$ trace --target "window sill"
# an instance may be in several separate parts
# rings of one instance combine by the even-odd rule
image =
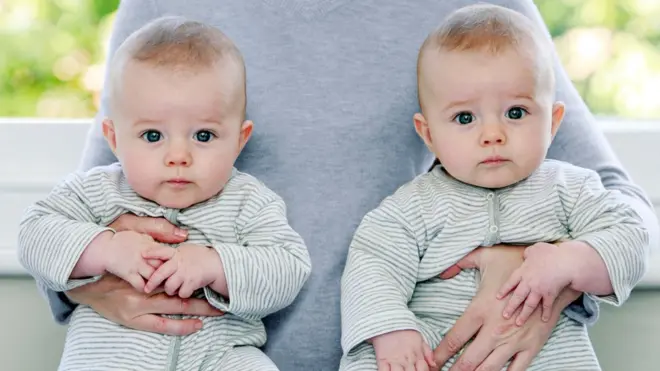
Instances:
[[[4,206],[4,211],[0,216],[0,275],[27,275],[16,259],[15,247],[18,230],[18,219],[28,205],[45,195],[57,181],[77,167],[91,120],[4,119],[0,119],[0,157],[6,160],[0,167],[0,204]],[[624,165],[638,184],[646,190],[655,205],[656,214],[660,215],[660,163],[656,160],[660,158],[660,122],[630,121],[603,118],[602,127],[612,146]],[[660,287],[660,253],[654,257],[649,272],[639,287]],[[18,157],[20,161],[10,161]]]

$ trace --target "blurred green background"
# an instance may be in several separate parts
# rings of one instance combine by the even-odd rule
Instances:
[[[103,80],[105,52],[118,0],[0,0],[0,116],[86,118],[96,114]],[[557,49],[572,80],[595,114],[636,118],[660,118],[660,99],[653,95],[660,87],[660,0],[536,0],[538,5],[555,41]]]

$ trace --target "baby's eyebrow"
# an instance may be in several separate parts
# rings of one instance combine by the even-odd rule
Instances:
[[[445,110],[449,110],[456,107],[466,105],[472,102],[472,100],[470,99],[466,99],[464,100],[458,100],[450,101],[444,108]]]
[[[151,125],[158,124],[162,122],[161,120],[152,119],[144,118],[138,118],[133,121],[134,126],[135,125]]]

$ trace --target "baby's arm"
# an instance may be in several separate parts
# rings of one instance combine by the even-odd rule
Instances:
[[[379,362],[395,363],[407,357],[412,360],[433,362],[431,354],[418,329],[414,313],[408,307],[408,303],[412,296],[416,285],[420,256],[415,230],[423,230],[423,222],[417,218],[410,220],[399,205],[402,200],[395,195],[384,200],[380,206],[366,215],[357,230],[350,246],[346,265],[342,280],[341,304],[342,320],[342,345],[345,355],[359,344],[368,341],[374,345]]]
[[[306,247],[300,235],[294,231],[288,223],[284,201],[269,189],[259,186],[248,195],[240,213],[237,218],[239,242],[235,243],[231,242],[215,243],[211,246],[219,255],[224,273],[228,296],[226,297],[208,287],[204,287],[205,294],[210,303],[218,309],[249,319],[260,319],[291,304],[301,290],[311,271],[311,261]]]
[[[77,174],[71,176],[53,189],[46,198],[37,202],[28,209],[20,224],[18,240],[19,258],[21,263],[36,280],[41,282],[54,291],[66,291],[90,282],[95,279],[72,280],[72,274],[81,256],[89,244],[94,240],[105,231],[111,231],[110,228],[102,227],[97,224],[98,220],[91,206],[92,201],[88,196],[85,186],[83,176]],[[94,258],[89,258],[90,266],[78,267],[79,272],[102,273],[98,266],[92,267],[99,261]]]
[[[521,326],[541,302],[543,306],[543,319],[548,321],[553,302],[561,290],[567,287],[579,292],[606,297],[601,299],[619,305],[626,300],[633,287],[642,277],[646,269],[648,237],[641,219],[629,205],[621,200],[617,191],[607,190],[603,187],[597,174],[589,170],[574,171],[573,167],[564,173],[565,181],[558,184],[560,198],[566,212],[567,225],[573,240],[558,243],[557,246],[546,243],[538,243],[526,248],[524,264],[515,271],[499,292],[498,298],[503,299],[509,292],[513,291],[504,310],[503,316],[508,319],[520,305],[524,303],[516,322]]]
[[[649,255],[648,242],[649,236],[641,218],[635,211],[621,196],[619,192],[605,189],[596,173],[591,171],[577,190],[567,189],[564,200],[573,200],[571,208],[567,210],[569,230],[575,242],[579,241],[585,243],[598,253],[596,255],[590,250],[576,251],[577,273],[572,279],[571,288],[585,293],[597,295],[603,301],[619,306],[626,301],[635,285],[642,279],[647,269]],[[609,282],[593,278],[608,277]],[[570,248],[573,242],[567,242],[565,247]]]

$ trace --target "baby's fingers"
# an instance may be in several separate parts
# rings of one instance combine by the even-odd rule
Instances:
[[[141,261],[138,267],[138,271],[139,275],[145,279],[149,279],[154,272],[155,269],[150,265],[149,265],[147,261]]]
[[[530,289],[528,285],[524,283],[520,283],[515,290],[511,296],[508,303],[503,312],[504,318],[509,319],[515,311],[526,299],[530,292]]]
[[[181,274],[180,273],[176,273],[169,277],[165,283],[164,288],[166,293],[171,296],[175,295],[180,289],[184,282],[184,280]]]
[[[194,292],[196,290],[200,288],[198,284],[194,284],[199,281],[188,280],[184,280],[186,281],[183,281],[180,288],[178,292],[179,297],[185,299],[189,298]]]
[[[542,311],[542,320],[546,322],[549,321],[552,314],[552,310],[553,304],[556,298],[556,296],[551,293],[548,293],[543,296]]]
[[[139,291],[143,291],[144,289],[144,279],[138,274],[131,274],[123,278],[126,281],[133,287],[137,290]]]
[[[163,263],[163,260],[157,259],[148,259],[146,260],[149,265],[155,269],[159,268]]]
[[[153,246],[155,247],[149,248],[142,252],[142,257],[145,259],[150,259],[169,260],[175,255],[176,251],[174,248],[165,246]]]
[[[165,263],[158,268],[150,277],[144,288],[145,293],[149,293],[159,286],[162,282],[176,272],[177,266],[174,262],[170,260]]]
[[[516,319],[516,325],[521,326],[524,324],[538,306],[542,298],[541,294],[535,291],[531,291],[524,304],[522,310]]]
[[[518,269],[512,273],[510,277],[499,290],[497,297],[500,300],[512,291],[520,283],[522,279],[522,275]]]

